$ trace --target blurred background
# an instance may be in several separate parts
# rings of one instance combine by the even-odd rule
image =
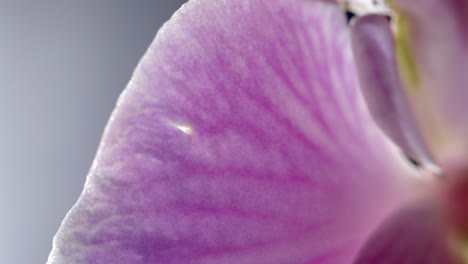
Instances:
[[[106,123],[118,96],[130,78],[134,68],[160,27],[185,0],[50,0],[42,1],[0,0],[0,228],[0,263],[45,263],[51,247],[52,239],[66,213],[79,196]]]

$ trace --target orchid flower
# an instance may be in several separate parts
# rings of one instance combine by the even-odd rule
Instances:
[[[55,237],[48,263],[118,263],[309,264],[384,264],[467,263],[468,219],[468,162],[465,157],[468,149],[468,89],[467,28],[468,2],[463,0],[391,0],[387,6],[371,1],[296,0],[190,0],[162,28],[137,67],[127,88],[121,96],[111,117],[79,200],[67,215]],[[353,12],[356,16],[347,21],[345,11]]]

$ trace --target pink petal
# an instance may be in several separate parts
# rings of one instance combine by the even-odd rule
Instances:
[[[425,133],[437,155],[439,159],[445,159],[456,151],[460,155],[466,156],[466,147],[468,143],[468,91],[467,87],[468,79],[468,26],[468,2],[464,0],[393,0],[399,11],[402,23],[401,23],[399,36],[400,42],[408,47],[410,54],[410,59],[415,66],[414,80],[407,82],[413,103],[416,107],[418,118],[424,127]]]
[[[185,5],[160,31],[138,67],[128,87],[123,94],[111,118],[81,197],[64,221],[55,239],[49,263],[349,263],[373,227],[401,200],[401,178],[408,172],[406,166],[372,121],[358,89],[344,14],[335,3],[278,0],[200,1],[194,0]]]
[[[367,15],[353,20],[352,27],[352,45],[360,82],[360,85],[370,111],[377,123],[382,129],[395,143],[401,147],[404,152],[414,159],[429,167],[436,167],[431,153],[430,153],[415,121],[412,110],[409,106],[398,72],[393,34],[387,17],[378,15]]]
[[[413,204],[401,210],[391,217],[373,234],[371,238],[365,245],[354,262],[354,264],[424,264],[434,263],[441,264],[454,264],[459,262],[453,257],[447,232],[444,220],[435,206],[426,201]]]

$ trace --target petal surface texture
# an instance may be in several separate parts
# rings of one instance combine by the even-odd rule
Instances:
[[[424,165],[434,167],[434,161],[418,128],[411,109],[408,104],[407,97],[401,82],[397,66],[395,47],[393,36],[388,18],[380,15],[366,15],[353,20],[351,32],[353,52],[360,82],[360,86],[369,109],[376,122],[389,137],[407,154]]]
[[[468,107],[467,103],[468,99],[468,54],[467,50],[468,44],[468,0],[416,0],[412,1],[398,0],[392,0],[393,4],[398,9],[397,36],[400,55],[400,60],[410,96],[418,113],[418,118],[423,126],[428,139],[440,160],[447,159],[446,155],[459,155],[466,156],[466,151],[468,144]]]
[[[81,197],[67,216],[55,238],[49,263],[237,263],[350,263],[369,233],[401,199],[403,177],[409,170],[389,142],[372,121],[358,88],[345,17],[337,4],[311,1],[261,0],[194,0],[185,5],[161,30],[140,63],[110,120]]]

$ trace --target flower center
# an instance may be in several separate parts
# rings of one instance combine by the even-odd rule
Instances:
[[[451,164],[448,166],[444,166],[444,177],[439,179],[438,186],[436,186],[438,193],[437,193],[440,204],[441,211],[445,222],[445,227],[449,237],[452,253],[463,263],[468,263],[468,179],[468,165]]]
[[[445,177],[441,179],[442,183],[441,190],[442,188],[442,205],[450,227],[459,235],[468,239],[468,166],[452,166],[445,168]]]

